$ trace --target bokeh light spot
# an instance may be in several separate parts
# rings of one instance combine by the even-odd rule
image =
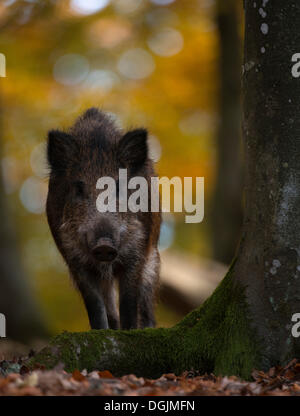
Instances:
[[[66,54],[58,59],[54,65],[53,74],[55,80],[61,84],[69,86],[78,84],[83,81],[86,77],[89,71],[89,63],[85,57],[77,54]]]
[[[178,24],[179,21],[178,16],[175,12],[170,10],[170,9],[165,8],[163,9],[159,8],[155,8],[155,9],[148,12],[145,17],[146,22],[149,26],[154,27],[166,26],[170,26]]]
[[[151,0],[151,2],[157,5],[168,5],[174,2],[176,0]]]
[[[148,45],[151,50],[158,55],[167,57],[172,56],[180,52],[183,47],[184,41],[183,43],[183,38],[180,32],[174,29],[170,28],[164,28],[151,36],[148,40]]]
[[[24,181],[19,193],[20,199],[24,207],[30,212],[36,214],[40,214],[44,212],[46,203],[47,193],[47,184],[43,181],[35,177],[29,177]]]
[[[125,14],[131,14],[137,11],[141,6],[143,2],[143,0],[115,0],[114,3],[114,7],[118,13]]]
[[[214,118],[210,113],[204,112],[200,110],[195,110],[197,111],[192,112],[181,119],[179,123],[179,127],[183,134],[188,135],[198,135],[209,132],[213,129],[214,125]]]
[[[90,25],[87,33],[89,42],[99,47],[108,49],[116,47],[128,40],[132,34],[132,29],[131,25],[127,20],[120,18],[101,18],[96,21],[91,25]]]
[[[121,74],[126,77],[130,79],[142,79],[147,77],[151,75],[155,68],[155,64],[153,59],[151,55],[145,50],[140,48],[135,48],[137,49],[132,49],[127,51],[122,54],[119,60],[118,65],[118,69]]]
[[[11,6],[12,4],[16,2],[16,0],[4,0],[4,6],[7,7]]]
[[[159,250],[162,251],[167,249],[171,247],[173,243],[175,234],[175,222],[174,217],[172,214],[168,213],[169,214],[163,214],[159,240],[158,245]]]
[[[106,93],[107,93],[116,85],[120,82],[119,78],[113,71],[107,70],[94,70],[89,73],[89,74],[84,83],[84,87],[86,87],[92,90],[100,90]]]
[[[88,15],[96,13],[108,6],[110,2],[110,0],[71,0],[70,5],[71,9],[76,13],[86,15]]]

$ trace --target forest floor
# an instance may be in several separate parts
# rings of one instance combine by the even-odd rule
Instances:
[[[296,359],[292,360],[285,368],[279,367],[272,368],[266,373],[259,371],[252,371],[253,381],[244,381],[236,377],[217,377],[211,374],[200,375],[195,371],[186,372],[179,376],[172,374],[165,374],[157,379],[149,379],[136,376],[132,374],[121,377],[115,377],[108,371],[94,371],[89,373],[85,370],[81,371],[76,370],[72,373],[65,372],[61,365],[52,370],[46,370],[40,366],[30,372],[21,359],[0,361],[0,396],[107,396],[111,395],[124,396],[192,396],[289,396],[300,395],[300,361]]]

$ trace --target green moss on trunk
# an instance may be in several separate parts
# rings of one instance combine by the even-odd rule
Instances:
[[[178,374],[185,370],[196,369],[203,373],[212,372],[218,375],[238,375],[245,379],[249,379],[253,368],[259,366],[260,361],[257,342],[248,318],[244,290],[237,284],[233,283],[230,270],[215,292],[203,305],[186,316],[182,321],[172,328],[162,328],[126,331],[102,330],[92,330],[88,332],[76,333],[65,332],[53,338],[49,345],[26,363],[32,368],[37,362],[51,368],[62,361],[67,371],[71,371],[75,369],[100,370],[109,370],[116,376],[133,373],[139,376],[158,377],[163,373],[174,372]]]

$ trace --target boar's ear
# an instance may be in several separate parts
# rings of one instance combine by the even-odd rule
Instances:
[[[47,159],[52,171],[57,173],[62,172],[66,169],[66,162],[67,156],[70,151],[70,148],[72,144],[72,137],[68,134],[58,130],[52,130],[48,132],[47,153]]]
[[[147,130],[140,128],[127,132],[121,139],[118,147],[119,157],[122,163],[123,163],[127,166],[131,167],[132,170],[136,170],[142,166],[145,162],[147,160],[148,154],[147,134]]]

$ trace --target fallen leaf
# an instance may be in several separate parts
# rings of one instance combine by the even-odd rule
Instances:
[[[99,371],[98,373],[101,379],[102,378],[107,378],[111,379],[115,377],[111,374],[111,372],[107,370],[103,370],[105,371]]]
[[[77,369],[75,369],[72,374],[72,378],[77,381],[81,382],[85,380],[87,378]]]

